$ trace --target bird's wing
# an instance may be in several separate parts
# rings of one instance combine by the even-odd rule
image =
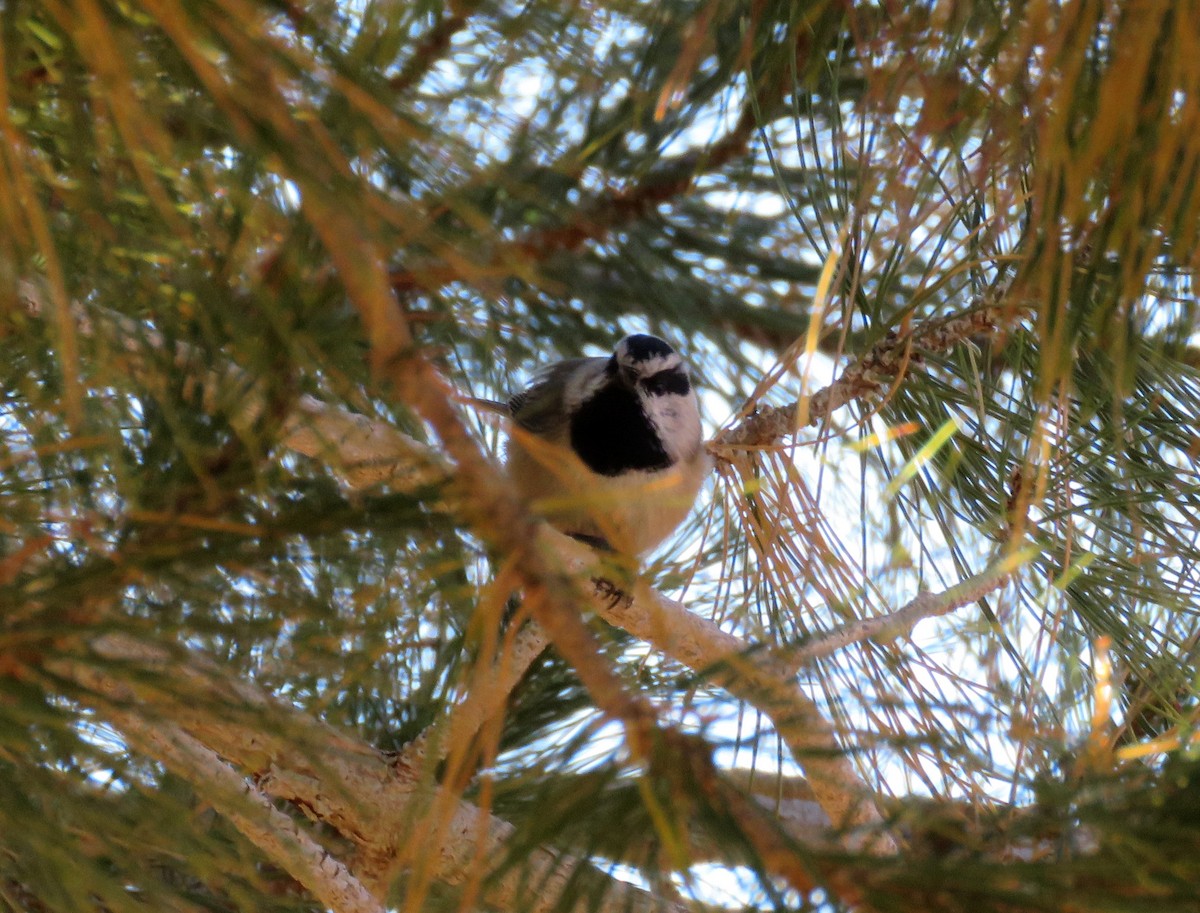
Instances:
[[[507,403],[513,419],[521,428],[540,436],[556,436],[566,428],[564,399],[569,378],[584,364],[598,359],[580,358],[558,362],[539,371],[532,379],[528,387],[512,396]]]

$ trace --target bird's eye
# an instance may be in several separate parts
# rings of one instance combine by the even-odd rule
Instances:
[[[686,395],[691,389],[687,374],[677,368],[659,372],[647,378],[642,379],[639,384],[646,393],[652,396],[659,396],[669,394]]]

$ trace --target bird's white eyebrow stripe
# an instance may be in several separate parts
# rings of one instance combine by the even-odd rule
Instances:
[[[671,353],[666,355],[658,355],[642,361],[627,363],[637,367],[639,375],[646,376],[681,367],[684,363],[679,353]]]

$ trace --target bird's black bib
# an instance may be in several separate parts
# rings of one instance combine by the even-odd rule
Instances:
[[[601,475],[613,477],[629,471],[652,471],[670,468],[672,461],[660,441],[657,433],[634,391],[615,384],[602,388],[582,404],[570,419],[570,441],[573,450],[591,470]]]

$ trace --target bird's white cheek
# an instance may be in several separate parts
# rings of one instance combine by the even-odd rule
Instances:
[[[654,397],[645,402],[647,413],[656,427],[664,445],[674,460],[687,459],[694,453],[700,440],[701,432],[698,411],[694,403],[679,397]]]

